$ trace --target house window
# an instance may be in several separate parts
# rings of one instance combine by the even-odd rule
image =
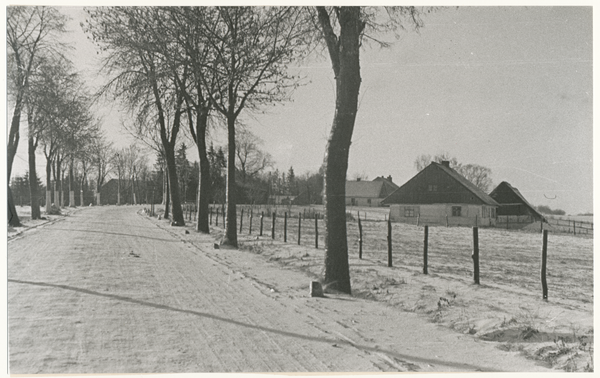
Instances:
[[[371,199],[369,199],[371,198],[367,199],[367,202],[370,207],[371,203]]]
[[[460,217],[461,215],[461,206],[452,206],[452,216],[455,217]]]
[[[415,209],[412,207],[404,207],[404,217],[414,217],[415,215]]]
[[[437,185],[428,185],[428,191],[432,192],[437,191]]]

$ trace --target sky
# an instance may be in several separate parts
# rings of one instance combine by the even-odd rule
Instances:
[[[493,187],[505,180],[518,189],[533,205],[545,205],[574,214],[593,211],[593,58],[592,7],[462,7],[442,8],[423,17],[424,26],[418,33],[409,28],[399,34],[397,40],[392,34],[381,37],[394,43],[388,50],[366,45],[361,52],[361,84],[359,106],[350,152],[348,179],[362,173],[370,178],[392,175],[395,184],[402,185],[416,174],[413,161],[421,154],[448,153],[462,163],[478,164],[492,169]],[[335,84],[327,53],[323,53],[289,68],[304,77],[306,84],[292,93],[290,102],[268,106],[260,113],[242,112],[242,120],[252,132],[264,140],[263,148],[272,155],[278,169],[285,172],[292,166],[297,175],[316,171],[322,163],[327,139],[334,114]],[[84,15],[80,8],[61,8],[72,17],[68,38],[74,47],[72,58],[91,86],[101,84],[103,79],[97,72],[100,56],[78,25]],[[105,103],[94,110],[104,117],[103,128],[118,147],[130,142],[120,129],[121,119],[128,116],[118,111],[118,104]],[[26,135],[22,135],[19,152],[13,170],[17,175],[26,171]],[[210,132],[216,146],[225,144],[224,130],[215,129]],[[44,162],[38,158],[39,175],[43,175]],[[191,148],[187,157],[196,161],[196,153]]]

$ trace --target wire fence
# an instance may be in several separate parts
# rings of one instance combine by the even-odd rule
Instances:
[[[454,227],[433,227],[402,223],[382,222],[378,219],[363,220],[362,211],[359,217],[355,215],[347,218],[348,253],[355,258],[383,266],[401,266],[422,271],[424,275],[431,273],[467,277],[475,283],[492,282],[511,285],[517,282],[520,288],[536,291],[540,290],[540,264],[548,259],[547,283],[543,285],[540,293],[544,299],[557,296],[589,302],[593,301],[593,246],[593,241],[588,238],[574,238],[559,234],[546,243],[538,234],[516,232],[502,228]],[[325,222],[317,208],[310,209],[296,208],[289,212],[288,208],[262,207],[241,205],[237,209],[237,234],[249,236],[253,242],[272,240],[323,251],[325,247]],[[210,223],[213,228],[224,229],[223,206],[210,206]],[[184,205],[185,220],[194,221],[196,209],[195,205]],[[544,239],[548,239],[548,230],[544,230]],[[544,260],[540,260],[540,250],[542,250]]]

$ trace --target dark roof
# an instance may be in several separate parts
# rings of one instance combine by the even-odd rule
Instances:
[[[428,169],[433,166],[438,168],[476,197],[485,204],[493,206],[500,206],[495,200],[453,169],[446,165],[435,162],[433,162],[418,173],[406,183],[383,200],[381,203],[388,204],[392,203],[394,194],[398,192],[410,182],[422,174]]]
[[[451,176],[453,178],[459,182],[459,183],[485,203],[489,205],[500,206],[495,200],[472,183],[453,169],[443,164],[433,162],[431,163],[436,165]]]
[[[502,192],[510,191],[516,195],[522,204],[526,205],[529,209],[531,211],[535,214],[542,218],[543,218],[542,214],[538,212],[536,208],[527,201],[517,188],[512,186],[512,185],[505,181],[503,181],[489,194],[492,198],[499,198],[499,193]],[[504,203],[500,202],[501,205],[509,205],[509,203]],[[500,199],[498,199],[499,203]]]
[[[394,188],[394,190],[400,187],[392,181],[391,176],[388,176],[388,178],[382,176],[378,176],[372,181],[383,181],[389,184],[390,184],[390,186]]]

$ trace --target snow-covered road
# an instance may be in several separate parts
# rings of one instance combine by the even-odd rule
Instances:
[[[301,272],[282,270],[259,255],[241,250],[212,250],[212,237],[165,226],[136,213],[141,208],[106,206],[82,209],[60,221],[26,232],[8,243],[8,286],[9,366],[11,374],[238,372],[359,372],[406,371],[551,371],[516,354],[498,350],[494,344],[438,327],[412,313],[403,312],[380,303],[343,295],[328,295],[326,299],[308,297],[309,277]]]

